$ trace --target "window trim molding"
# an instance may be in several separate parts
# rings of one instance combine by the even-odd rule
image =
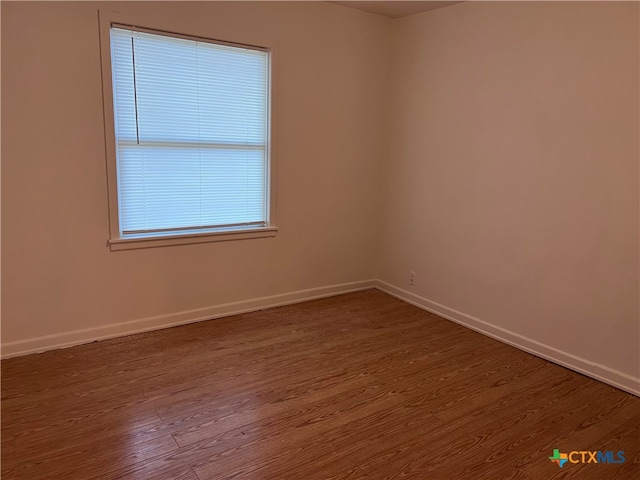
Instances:
[[[136,238],[123,238],[111,239],[107,242],[112,252],[115,251],[168,246],[175,245],[183,245],[236,240],[273,237],[277,234],[278,228],[269,226],[243,230],[230,230],[217,232],[195,233]]]
[[[105,151],[109,229],[109,237],[106,243],[112,251],[225,241],[272,237],[276,236],[278,231],[276,220],[276,150],[275,131],[277,86],[275,66],[277,45],[273,40],[240,38],[235,33],[231,39],[219,40],[204,32],[196,31],[185,33],[179,24],[145,20],[138,15],[107,10],[99,9],[98,14],[103,102]],[[269,81],[268,114],[266,146],[267,163],[266,170],[266,185],[268,189],[267,214],[266,226],[241,229],[187,233],[139,238],[129,238],[120,236],[116,145],[110,31],[112,26],[126,26],[186,38],[197,38],[213,43],[240,46],[269,52]]]

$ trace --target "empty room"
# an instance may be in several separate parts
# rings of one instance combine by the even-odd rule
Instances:
[[[487,479],[640,479],[640,3],[633,1],[346,1],[1,1],[1,479],[6,480],[158,479],[162,480]]]

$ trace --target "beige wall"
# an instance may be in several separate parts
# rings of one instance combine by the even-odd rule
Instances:
[[[123,12],[142,12],[151,22],[175,25],[175,29],[220,38],[245,38],[277,44],[277,129],[284,133],[277,138],[277,237],[273,238],[115,252],[107,249],[108,222],[98,20],[98,9],[106,5],[95,2],[2,2],[2,345],[54,334],[64,334],[32,345],[63,343],[97,335],[120,333],[130,327],[101,330],[104,326],[162,315],[186,312],[232,302],[371,279],[374,272],[374,245],[371,241],[377,222],[377,173],[381,160],[382,118],[380,114],[387,70],[388,18],[329,4],[182,2],[113,3],[110,8]],[[66,335],[81,328],[94,331]],[[20,351],[20,345],[4,351]]]
[[[638,4],[586,3],[472,2],[395,20],[329,4],[219,2],[115,4],[111,8],[142,13],[152,21],[176,23],[176,29],[222,38],[243,35],[278,43],[277,198],[279,235],[275,238],[116,252],[107,249],[108,227],[97,10],[103,5],[94,2],[2,4],[2,352],[83,340],[214,314],[218,305],[255,299],[312,289],[300,295],[340,291],[379,277],[381,288],[524,347],[613,381],[640,376],[639,341]],[[417,272],[416,287],[408,286],[408,270]]]
[[[554,355],[585,364],[591,369],[612,370],[637,378],[640,372],[638,221],[639,140],[638,3],[556,3],[500,2],[496,3],[466,3],[393,21],[392,94],[379,279],[412,293],[466,323],[539,351],[542,344]],[[416,287],[408,287],[408,270],[417,272]]]

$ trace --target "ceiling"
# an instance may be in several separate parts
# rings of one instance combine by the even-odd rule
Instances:
[[[427,11],[460,3],[462,1],[398,1],[388,0],[386,1],[335,1],[329,2],[336,4],[354,8],[369,12],[383,15],[394,18],[397,18]]]

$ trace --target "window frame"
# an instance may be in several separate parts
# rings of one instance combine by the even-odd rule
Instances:
[[[106,164],[109,219],[109,236],[107,243],[111,251],[235,240],[274,237],[277,233],[275,218],[274,104],[275,90],[274,59],[275,43],[259,39],[234,37],[221,40],[212,37],[209,32],[195,32],[186,33],[178,26],[163,24],[159,22],[148,22],[133,15],[110,11],[98,10],[103,96]],[[267,100],[267,129],[265,150],[266,164],[267,213],[265,226],[250,228],[185,232],[144,237],[124,237],[120,234],[119,203],[113,87],[111,59],[111,28],[122,25],[149,32],[225,45],[257,49],[268,52],[268,74],[269,84]]]

